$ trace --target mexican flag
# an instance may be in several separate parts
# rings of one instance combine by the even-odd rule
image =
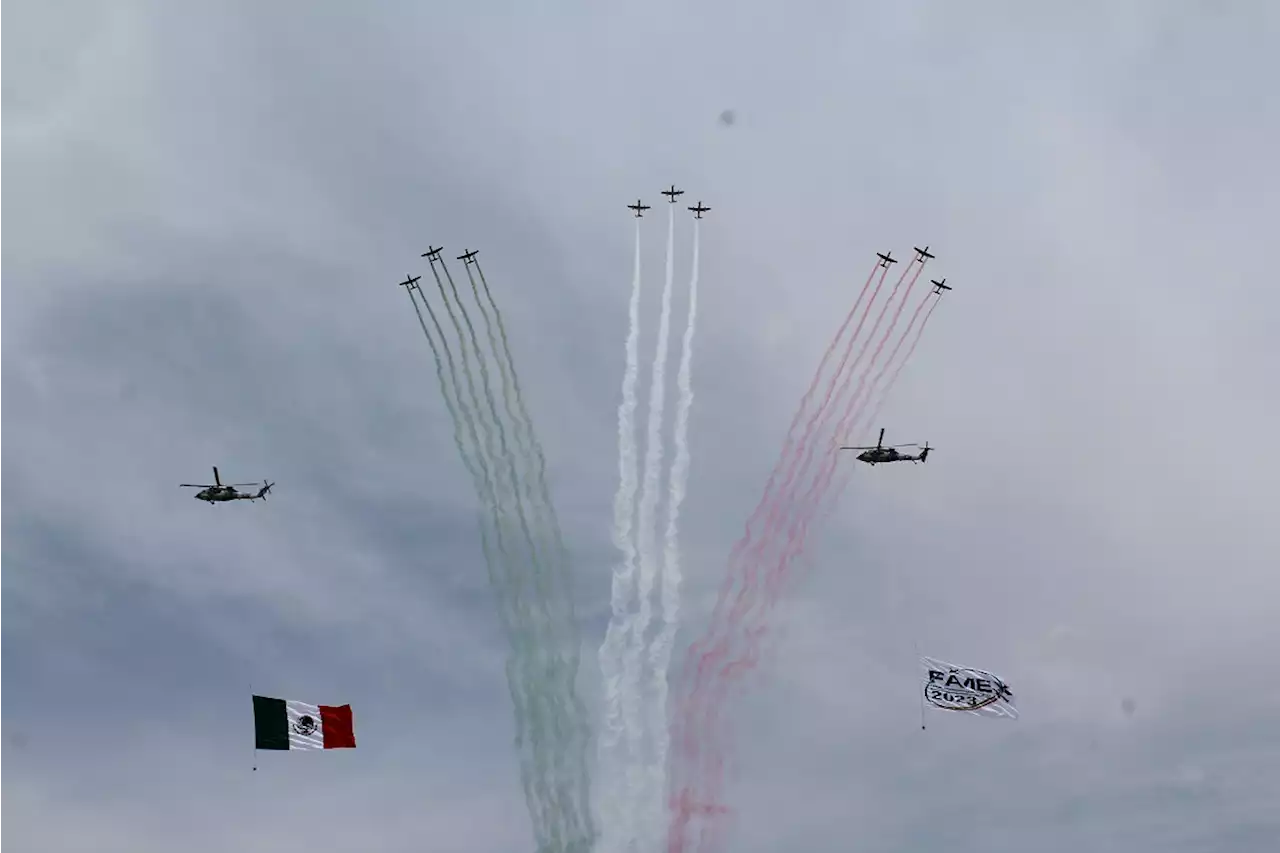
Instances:
[[[272,750],[301,750],[351,748],[356,746],[353,727],[353,717],[350,705],[335,706],[317,705],[297,701],[272,698],[254,695],[253,700],[257,749]]]

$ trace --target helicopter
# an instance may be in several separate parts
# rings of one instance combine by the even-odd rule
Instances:
[[[900,453],[896,448],[903,447],[919,447],[918,443],[893,446],[886,446],[882,444],[885,431],[882,427],[876,447],[860,447],[842,446],[839,450],[857,450],[864,451],[857,456],[858,460],[873,466],[880,463],[896,462],[901,461],[925,462],[931,449],[927,441],[919,454],[915,455]]]
[[[243,500],[255,501],[260,498],[266,501],[266,495],[275,484],[264,480],[262,488],[256,493],[240,492],[235,487],[256,486],[256,483],[222,484],[217,466],[213,466],[215,484],[180,484],[180,487],[200,488],[199,492],[194,495],[195,498],[210,503]]]

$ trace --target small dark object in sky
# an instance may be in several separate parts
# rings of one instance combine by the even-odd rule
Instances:
[[[1132,716],[1136,710],[1136,703],[1132,698],[1126,697],[1121,701],[1121,707],[1126,716]]]
[[[736,120],[736,114],[734,110],[730,109],[726,109],[719,115],[719,122],[725,126],[732,126]]]

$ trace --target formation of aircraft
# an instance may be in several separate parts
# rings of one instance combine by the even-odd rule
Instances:
[[[262,487],[255,492],[240,492],[238,488],[258,485],[253,483],[222,484],[218,468],[214,465],[213,470],[215,483],[211,484],[180,484],[180,487],[201,489],[194,497],[210,504],[238,500],[265,500],[274,483],[264,480]],[[883,463],[909,461],[914,463],[926,461],[931,449],[927,441],[918,454],[902,453],[898,448],[921,447],[917,444],[886,446],[882,443],[885,431],[882,427],[876,446],[840,446],[840,450],[860,451],[856,459],[872,466]],[[432,247],[420,256],[428,259],[433,263],[439,259],[444,247]],[[687,208],[699,219],[712,209],[700,202]],[[643,211],[652,209],[637,198],[636,204],[626,205],[639,218],[643,216]],[[400,285],[412,290],[418,287],[421,276],[407,275]],[[927,247],[913,247],[920,262],[936,257]],[[943,280],[930,280],[936,295],[953,289]],[[476,263],[477,250],[468,250],[456,258],[467,264]],[[684,191],[673,186],[661,192],[673,203]],[[880,268],[897,262],[890,253],[877,253]]]
[[[907,447],[919,447],[919,444],[907,444],[892,446],[883,446],[883,440],[885,429],[882,427],[876,447],[866,447],[842,446],[839,450],[854,450],[863,451],[857,456],[858,460],[873,466],[877,464],[902,461],[925,462],[931,449],[927,441],[919,454],[914,455],[900,453],[898,448]]]
[[[918,454],[902,453],[898,448],[921,447],[917,444],[908,444],[892,446],[882,445],[885,431],[882,427],[876,446],[840,446],[840,450],[860,451],[856,459],[872,466],[883,463],[909,461],[914,463],[926,461],[931,449],[927,441]],[[927,244],[924,248],[913,246],[917,260],[923,264],[927,259],[932,259],[936,256],[930,252],[930,248]],[[936,296],[952,289],[944,278],[940,280],[930,280]],[[876,253],[879,260],[878,266],[886,268],[891,264],[897,263],[890,253]]]
[[[262,488],[255,493],[239,492],[236,487],[256,486],[256,483],[221,484],[218,468],[214,465],[213,469],[215,484],[180,484],[180,487],[198,488],[202,490],[193,495],[196,499],[208,502],[209,504],[237,500],[244,500],[255,501],[259,499],[265,500],[268,492],[275,485],[264,480]]]
[[[643,204],[640,199],[637,199],[636,203],[631,205],[627,205],[627,207],[635,212],[635,218],[643,218],[643,211],[651,209],[649,206]]]

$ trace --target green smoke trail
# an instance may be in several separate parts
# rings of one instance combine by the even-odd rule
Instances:
[[[486,357],[469,314],[445,264],[437,271],[433,262],[431,269],[458,343],[471,406],[450,407],[451,415],[465,422],[480,460],[472,477],[500,547],[486,550],[486,559],[494,559],[490,573],[511,646],[506,669],[516,717],[516,740],[527,803],[540,853],[587,853],[593,844],[586,756],[588,737],[586,710],[575,689],[578,664],[577,632],[567,554],[545,480],[545,459],[525,407],[500,312],[485,283],[486,299],[494,314],[491,318],[467,270],[502,382],[504,418],[499,414]],[[432,311],[432,320],[443,342],[456,397],[462,401],[462,385],[438,320]],[[448,398],[443,369],[436,371]],[[473,359],[479,367],[479,382],[470,367]],[[503,344],[493,333],[496,321]]]
[[[454,439],[459,455],[472,478],[477,495],[483,505],[479,520],[482,548],[491,585],[494,589],[505,590],[511,587],[506,575],[509,556],[491,473],[473,411],[462,397],[462,386],[448,340],[425,294],[418,291],[436,332],[434,338],[427,327],[410,285],[409,292],[419,323],[432,351],[438,381],[454,427]],[[532,764],[522,746],[527,737],[519,727],[517,733],[517,749],[520,759],[522,786],[529,802],[534,802],[537,795]],[[498,604],[503,631],[512,647],[516,644],[516,627],[520,621],[510,596],[500,595]],[[508,685],[517,721],[525,719],[527,703],[521,680],[512,676],[510,659],[508,663]],[[448,368],[447,379],[441,357],[442,348]],[[469,446],[464,439],[464,429],[470,441]]]
[[[513,504],[519,527],[518,535],[522,551],[516,565],[509,565],[509,579],[515,582],[515,594],[519,613],[525,618],[521,626],[523,636],[514,661],[518,678],[522,680],[525,692],[528,727],[528,746],[532,753],[534,778],[544,783],[537,786],[537,801],[546,830],[546,841],[553,850],[564,850],[563,817],[572,813],[566,802],[567,794],[563,773],[559,767],[564,748],[559,742],[560,718],[557,692],[546,689],[556,682],[556,645],[559,638],[552,627],[555,621],[549,606],[554,600],[549,594],[547,573],[538,553],[537,540],[528,521],[523,497],[530,492],[521,471],[524,467],[514,458],[493,393],[485,354],[481,347],[473,324],[446,265],[442,261],[441,266],[468,334],[465,339],[455,323],[465,355],[468,340],[481,374],[481,385],[491,423],[498,435],[502,458],[499,468],[508,476],[500,497],[507,499],[501,508],[505,516],[507,504]],[[531,570],[532,590],[526,589],[522,579],[526,570]],[[453,314],[446,296],[446,308]]]
[[[594,845],[596,833],[590,799],[590,778],[588,754],[590,746],[590,725],[585,703],[575,687],[580,664],[579,635],[573,597],[572,575],[568,553],[547,484],[545,454],[533,426],[524,398],[502,315],[478,261],[473,262],[501,342],[493,340],[493,331],[469,268],[468,273],[475,296],[483,314],[504,380],[504,392],[509,406],[513,401],[518,414],[516,421],[526,447],[533,452],[536,465],[529,475],[536,489],[544,529],[550,532],[553,546],[553,579],[562,608],[555,622],[564,637],[558,647],[564,656],[558,662],[555,688],[568,705],[562,709],[566,723],[560,755],[566,761],[572,760],[575,766],[564,769],[572,789],[572,810],[564,816],[573,826],[574,849],[588,850]]]

